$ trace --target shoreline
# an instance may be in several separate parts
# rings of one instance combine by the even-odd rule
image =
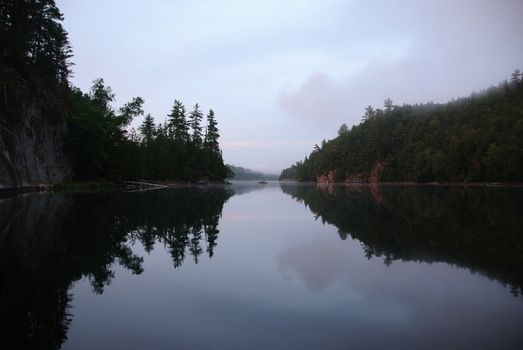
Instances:
[[[107,191],[118,190],[133,191],[159,189],[171,188],[187,186],[205,186],[228,185],[232,184],[228,180],[220,181],[198,181],[194,182],[186,181],[120,181],[116,182],[108,181],[78,181],[43,184],[24,184],[14,187],[0,187],[0,198],[26,193],[49,192],[64,192],[87,191]]]
[[[16,187],[8,187],[0,188],[0,197],[6,197],[25,193],[48,192],[68,192],[92,190],[94,191],[109,190],[122,190],[133,191],[163,189],[182,187],[228,185],[232,185],[234,180],[216,181],[198,181],[194,182],[186,181],[156,181],[148,182],[142,181],[100,182],[92,181],[94,182],[85,181],[49,184],[29,184]],[[398,186],[421,187],[425,186],[436,187],[502,187],[506,188],[523,187],[523,182],[512,183],[492,182],[412,182],[410,181],[402,182],[329,182],[299,181],[287,179],[285,180],[275,180],[274,182],[299,185],[334,186]],[[242,180],[246,182],[258,183],[252,180]]]
[[[468,187],[523,187],[523,182],[510,183],[496,182],[414,182],[410,181],[398,182],[325,182],[305,181],[301,182],[296,180],[279,180],[280,183],[311,184],[320,185],[333,185],[356,186],[426,186],[445,186]]]

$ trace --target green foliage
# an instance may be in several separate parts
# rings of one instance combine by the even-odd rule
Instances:
[[[192,130],[192,142],[195,148],[199,148],[202,146],[203,138],[201,123],[204,114],[200,111],[198,103],[196,103],[193,110],[190,114],[189,119],[189,123]]]
[[[67,149],[74,168],[75,178],[82,180],[93,180],[102,179],[107,180],[127,178],[126,171],[132,171],[131,160],[138,145],[129,138],[126,127],[134,117],[143,114],[142,108],[143,100],[138,97],[120,109],[120,113],[116,113],[111,106],[114,96],[110,87],[106,87],[102,78],[94,81],[89,94],[82,93],[79,89],[72,88],[69,96],[72,112],[69,118],[70,136],[67,142]]]
[[[511,80],[476,94],[444,104],[429,104],[394,106],[390,99],[386,100],[384,110],[367,107],[361,123],[348,130],[342,125],[336,138],[315,147],[308,157],[283,171],[280,178],[304,181],[316,181],[322,176],[332,172],[335,181],[372,182],[376,181],[453,182],[523,182],[523,83],[520,72],[516,70],[512,75]]]
[[[217,123],[214,117],[214,112],[211,108],[207,116],[207,127],[205,137],[205,148],[209,150],[210,152],[214,152],[219,153],[219,145],[218,141],[219,135],[219,131],[217,127]]]
[[[217,126],[217,122],[214,116],[214,112],[211,108],[207,116],[207,125],[204,140],[204,163],[208,165],[210,176],[212,178],[226,179],[230,174],[230,169],[224,164],[221,150],[219,144],[219,131]]]
[[[181,143],[185,143],[189,141],[189,126],[186,118],[184,105],[179,100],[175,100],[171,113],[168,116],[168,123],[169,135],[174,138],[174,140]]]
[[[120,121],[123,126],[128,126],[134,118],[143,115],[144,112],[142,108],[144,101],[141,97],[135,97],[132,101],[126,104],[120,108],[120,116],[119,114]]]
[[[343,123],[340,127],[338,131],[338,136],[341,136],[345,134],[349,131],[347,124]]]
[[[143,141],[145,145],[146,146],[151,145],[153,141],[155,136],[156,126],[154,122],[154,120],[151,114],[147,114],[144,120],[139,129],[141,133],[143,136]]]
[[[28,0],[24,1],[0,1],[0,65],[10,67],[16,70],[22,77],[27,78],[37,75],[41,80],[51,84],[67,84],[67,78],[70,73],[68,60],[72,55],[66,32],[60,22],[64,19],[53,0]]]
[[[107,180],[138,179],[168,181],[193,181],[206,180],[219,181],[225,179],[229,169],[224,165],[219,144],[219,134],[214,112],[210,111],[207,120],[207,131],[204,145],[201,134],[201,113],[197,104],[192,114],[193,138],[189,137],[188,124],[185,118],[185,106],[176,99],[166,124],[155,125],[154,118],[148,113],[138,129],[139,134],[127,128],[133,119],[144,114],[142,107],[144,100],[138,96],[115,112],[111,105],[115,98],[111,88],[105,85],[103,79],[96,79],[89,94],[84,94],[78,89],[71,89],[70,100],[73,112],[69,119],[71,133],[68,146],[76,178],[80,180]]]

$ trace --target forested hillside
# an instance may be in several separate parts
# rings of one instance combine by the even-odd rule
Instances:
[[[227,165],[233,174],[231,175],[231,179],[236,180],[258,181],[259,180],[277,180],[279,175],[266,174],[262,172],[238,166],[231,165]]]
[[[523,182],[523,78],[520,71],[516,69],[509,80],[479,93],[443,104],[426,104],[395,106],[388,98],[383,109],[367,107],[361,123],[349,129],[345,124],[340,127],[337,137],[316,146],[309,156],[283,171],[279,179],[293,179],[301,181],[334,182],[396,182],[401,181],[426,182]]]
[[[224,164],[219,144],[219,133],[216,119],[212,110],[205,116],[197,103],[188,114],[180,101],[175,100],[172,110],[159,117],[163,120],[167,116],[166,123],[156,125],[152,116],[148,114],[137,132],[130,127],[132,119],[144,115],[144,98],[137,97],[117,110],[113,107],[114,94],[102,79],[97,79],[88,93],[71,86],[69,79],[72,53],[67,34],[61,23],[64,18],[53,0],[30,0],[26,1],[0,1],[0,188],[38,185],[70,180],[111,181],[129,179],[190,181],[208,180],[221,182],[230,172]]]

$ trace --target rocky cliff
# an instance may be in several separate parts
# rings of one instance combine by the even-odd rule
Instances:
[[[71,169],[66,159],[64,144],[67,132],[66,117],[66,109],[62,98],[57,97],[52,91],[44,92],[16,81],[16,77],[8,77],[9,83],[0,85],[0,144],[0,189],[39,186],[63,180],[71,176]]]

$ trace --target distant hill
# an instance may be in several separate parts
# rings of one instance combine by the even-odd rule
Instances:
[[[231,179],[236,180],[262,180],[260,179],[269,180],[277,180],[279,175],[271,174],[267,174],[262,172],[241,167],[232,165],[227,165],[234,175]]]
[[[280,179],[295,179],[299,181],[338,182],[523,182],[523,82],[520,71],[515,70],[509,81],[504,81],[500,85],[472,95],[442,104],[429,103],[425,104],[394,106],[388,98],[383,109],[367,107],[361,123],[349,129],[344,123],[340,128],[337,137],[315,146],[309,156],[286,169],[280,175]]]

